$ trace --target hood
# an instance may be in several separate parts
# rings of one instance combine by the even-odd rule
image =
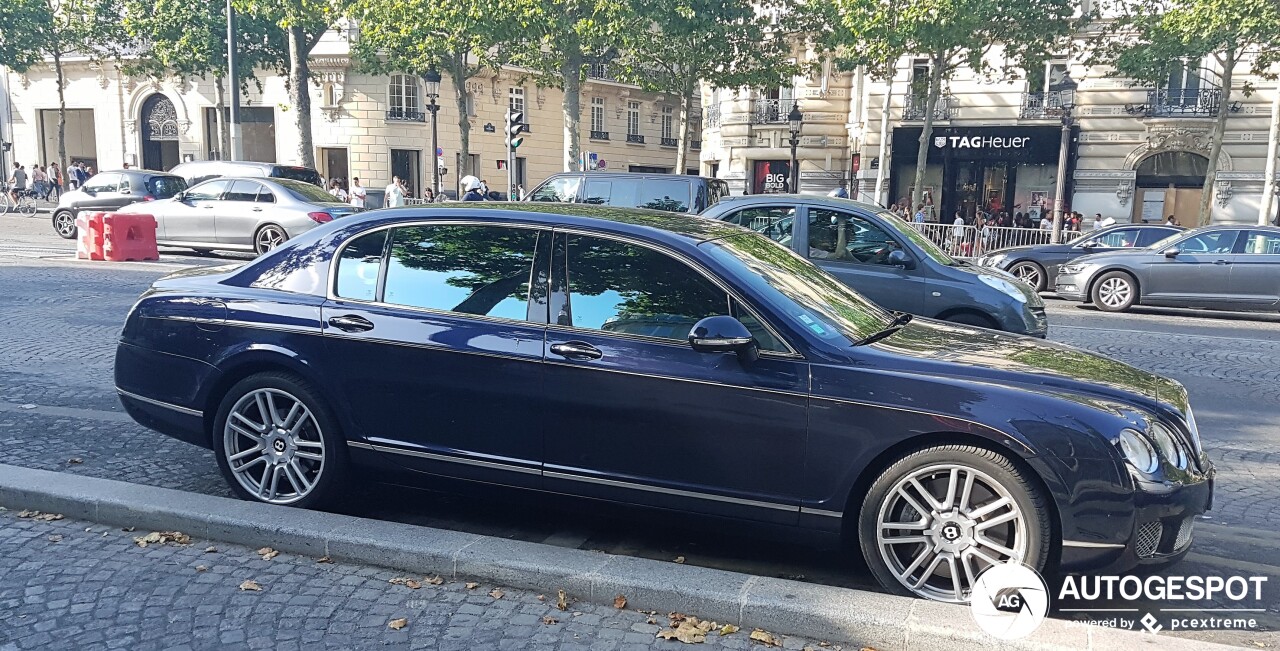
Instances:
[[[956,325],[925,319],[916,319],[897,333],[873,345],[919,361],[918,371],[934,375],[954,375],[972,379],[976,378],[1002,384],[1054,388],[1081,397],[1127,401],[1137,398],[1158,402],[1162,400],[1181,407],[1176,383],[1110,358],[1054,342]]]

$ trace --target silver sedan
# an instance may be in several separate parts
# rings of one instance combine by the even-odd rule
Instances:
[[[1144,249],[1125,249],[1079,257],[1059,269],[1055,288],[1059,298],[1092,303],[1103,311],[1124,311],[1135,305],[1207,308],[1249,311],[1280,311],[1280,227],[1231,225],[1227,226],[1210,226],[1170,236]]]
[[[360,210],[353,206],[340,202],[322,189],[304,182],[282,179],[220,177],[198,184],[168,199],[135,204],[122,208],[119,212],[153,215],[157,221],[157,241],[159,245],[191,248],[198,251],[219,250],[250,251],[261,254],[314,227]]]

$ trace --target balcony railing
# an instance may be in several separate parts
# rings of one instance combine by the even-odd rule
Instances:
[[[425,122],[426,118],[426,113],[421,111],[397,109],[393,109],[386,112],[386,121],[393,121]]]
[[[1074,91],[1068,90],[1033,93],[1023,93],[1020,113],[1020,117],[1026,119],[1033,119],[1060,118],[1069,114],[1071,109],[1074,105]]]
[[[690,140],[690,148],[693,150],[700,150],[702,142],[701,140]]]
[[[630,143],[643,144],[645,142],[643,134],[635,134],[629,133],[626,138],[626,142]]]
[[[706,128],[715,128],[720,126],[721,118],[721,110],[719,105],[706,107],[704,109],[704,124]]]
[[[759,99],[752,102],[751,124],[786,124],[788,120],[788,115],[795,101],[780,99]]]
[[[1150,117],[1212,117],[1216,115],[1224,99],[1224,91],[1219,88],[1201,88],[1197,89],[1157,89],[1148,91],[1146,104],[1138,105],[1129,104],[1124,107],[1129,114]],[[1239,112],[1241,108],[1240,102],[1231,102],[1227,109],[1232,112]]]
[[[926,98],[907,95],[904,100],[903,117],[904,121],[924,121],[926,113]],[[934,120],[950,120],[954,115],[955,98],[949,94],[943,94],[938,97],[934,110]]]
[[[589,65],[588,69],[587,78],[609,81],[617,81],[616,76],[611,74],[607,64],[599,63]]]
[[[589,138],[595,140],[609,140],[609,132],[605,131],[598,131],[592,130],[589,134]]]
[[[665,137],[660,138],[660,146],[667,147],[674,147],[678,146],[678,140],[675,138]]]

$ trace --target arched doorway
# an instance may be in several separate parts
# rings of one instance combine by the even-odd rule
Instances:
[[[1135,221],[1154,223],[1164,222],[1170,214],[1182,225],[1196,225],[1203,186],[1209,162],[1207,157],[1198,153],[1186,151],[1165,151],[1150,155],[1140,161],[1136,168],[1136,185],[1138,193],[1135,209],[1138,213]]]
[[[142,126],[142,166],[146,169],[167,171],[179,163],[179,132],[176,109],[172,101],[161,94],[153,94],[143,103],[140,119]]]

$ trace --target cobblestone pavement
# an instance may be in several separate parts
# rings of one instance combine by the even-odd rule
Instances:
[[[623,651],[680,648],[681,643],[655,637],[671,623],[666,613],[653,614],[576,601],[569,594],[566,611],[557,609],[558,589],[549,585],[544,595],[481,583],[469,589],[464,582],[448,581],[432,586],[423,576],[404,576],[389,570],[281,554],[267,560],[250,548],[198,540],[140,547],[132,540],[149,532],[129,532],[79,520],[33,521],[11,511],[0,513],[0,649],[202,649],[206,648],[293,649],[324,647],[351,649],[556,649],[560,651]],[[711,632],[702,646],[715,649],[744,649],[754,646],[746,630],[723,635]],[[777,636],[784,649],[820,648],[820,641]],[[419,582],[417,589],[399,583],[406,578]],[[260,590],[243,589],[246,581],[255,581]],[[407,621],[398,631],[390,625],[401,618]]]

